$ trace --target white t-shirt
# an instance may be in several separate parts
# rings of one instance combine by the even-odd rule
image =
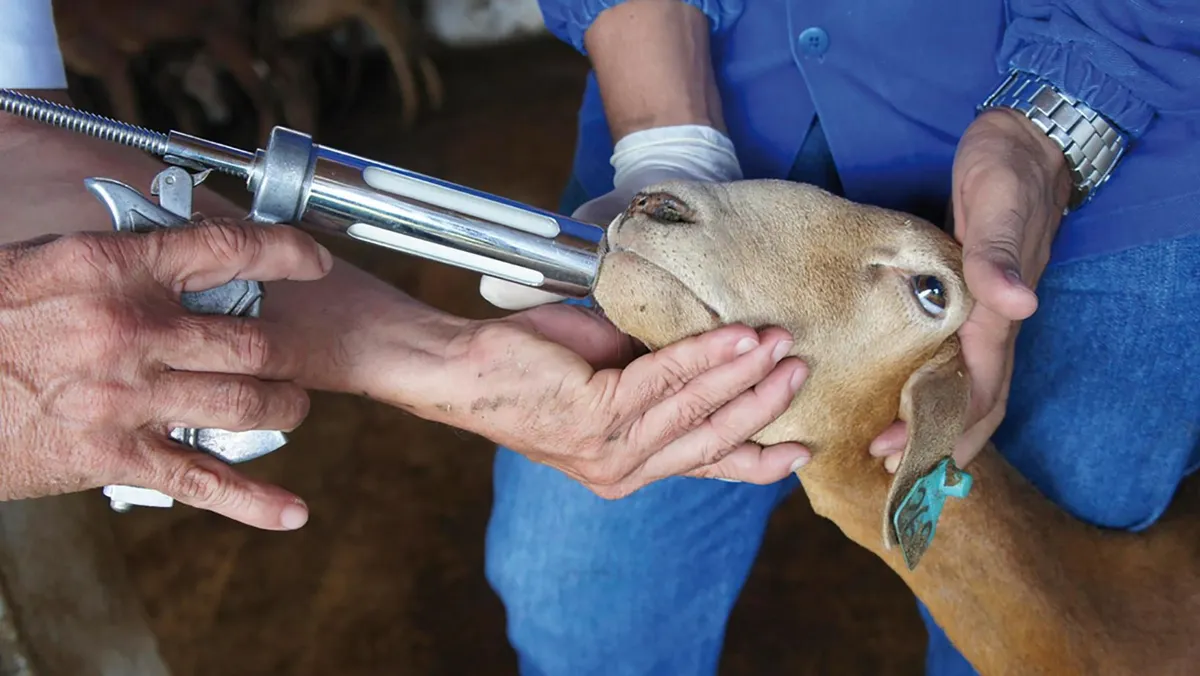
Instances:
[[[54,24],[51,0],[0,0],[0,88],[25,89],[66,89],[65,71]]]

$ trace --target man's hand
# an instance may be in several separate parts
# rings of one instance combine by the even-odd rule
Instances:
[[[966,431],[957,444],[954,455],[956,463],[963,468],[982,450],[1004,418],[1012,372],[1015,341],[1020,322],[1033,314],[1038,304],[1034,290],[1049,260],[1050,249],[1070,194],[1071,180],[1062,151],[1018,113],[1001,109],[983,113],[970,125],[960,142],[953,169],[953,219],[956,236],[963,245],[965,282],[977,303],[959,332],[964,356],[972,384]],[[894,473],[905,445],[906,427],[899,421],[874,440],[869,451],[875,456],[888,456],[884,465]]]
[[[782,359],[792,341],[784,330],[768,329],[759,334],[745,326],[724,327],[636,358],[638,346],[595,312],[575,306],[549,304],[500,319],[458,324],[437,358],[415,359],[409,350],[381,347],[352,351],[375,365],[365,394],[427,418],[471,431],[562,471],[605,498],[619,498],[659,479],[679,475],[768,483],[784,478],[808,460],[809,452],[796,443],[762,448],[746,440],[785,411],[806,375],[806,366],[794,358]]]
[[[306,392],[291,382],[301,371],[307,355],[305,344],[277,325],[262,320],[190,314],[179,302],[180,293],[217,287],[235,278],[254,280],[316,280],[331,269],[331,255],[307,235],[287,226],[267,227],[228,220],[143,234],[116,233],[51,236],[0,247],[0,464],[0,499],[18,499],[85,490],[113,483],[150,487],[186,503],[265,529],[299,528],[308,517],[304,503],[282,489],[245,478],[214,457],[180,446],[166,436],[173,427],[292,430],[305,418],[309,407]]]

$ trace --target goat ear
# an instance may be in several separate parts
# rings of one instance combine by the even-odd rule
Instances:
[[[883,534],[885,551],[898,544],[911,571],[932,541],[945,496],[965,497],[970,487],[970,476],[958,469],[951,457],[957,440],[962,435],[969,398],[969,381],[958,338],[953,335],[946,340],[929,360],[910,376],[902,391],[899,417],[907,423],[906,446],[889,492],[884,513]]]

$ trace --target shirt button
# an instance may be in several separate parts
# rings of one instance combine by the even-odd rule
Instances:
[[[828,50],[829,42],[829,37],[824,29],[817,27],[810,27],[803,31],[798,38],[801,50],[806,54],[810,56],[821,56]]]

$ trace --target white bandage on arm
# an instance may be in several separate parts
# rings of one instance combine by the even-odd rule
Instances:
[[[627,180],[643,173],[662,174],[701,181],[724,182],[742,179],[742,173],[733,144],[726,135],[711,127],[700,125],[679,125],[646,129],[626,135],[615,144],[611,162],[614,169],[614,184],[619,189],[626,185]]]
[[[51,0],[0,0],[0,88],[23,89],[65,89],[67,85],[65,70],[55,28]]]

